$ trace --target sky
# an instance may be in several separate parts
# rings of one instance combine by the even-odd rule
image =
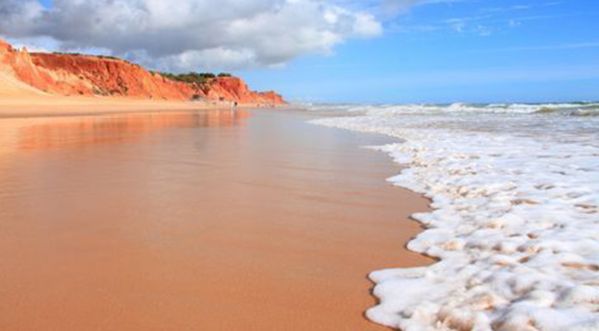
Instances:
[[[593,0],[319,0],[180,0],[175,3],[161,0],[0,0],[0,35],[17,45],[42,50],[65,50],[118,55],[155,69],[180,72],[191,71],[227,71],[242,76],[254,88],[264,90],[275,89],[291,101],[314,102],[388,103],[510,102],[583,101],[599,100],[599,1]]]

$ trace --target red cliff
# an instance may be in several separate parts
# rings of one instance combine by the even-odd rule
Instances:
[[[227,100],[234,100],[243,103],[253,103],[276,104],[284,104],[285,102],[281,96],[272,91],[264,92],[256,92],[249,90],[248,86],[242,79],[235,77],[217,77],[212,81],[208,90],[205,94],[205,96],[211,99],[223,98]]]
[[[46,93],[59,95],[110,96],[150,99],[173,100],[191,100],[196,99],[227,101],[234,101],[244,104],[257,104],[276,105],[285,103],[282,97],[274,92],[259,92],[251,91],[242,79],[235,77],[217,77],[209,79],[201,85],[176,81],[157,73],[153,73],[136,64],[112,57],[80,55],[81,54],[30,53],[25,50],[16,50],[8,44],[0,40],[0,73],[13,77],[17,80]]]

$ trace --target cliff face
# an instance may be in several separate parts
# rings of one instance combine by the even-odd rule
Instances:
[[[122,60],[110,58],[80,55],[60,54],[32,53],[30,57],[36,68],[40,68],[52,74],[54,83],[47,87],[48,91],[59,94],[68,94],[114,96],[124,96],[140,98],[150,98],[176,100],[189,100],[194,93],[194,89],[189,85],[169,80],[159,75],[150,73],[141,67]]]
[[[0,73],[3,73],[46,93],[59,95],[110,96],[150,99],[175,100],[187,100],[198,99],[228,101],[235,101],[241,103],[246,103],[275,105],[285,103],[282,97],[274,92],[256,92],[249,90],[247,84],[237,77],[219,77],[209,80],[204,84],[200,85],[174,81],[159,74],[150,72],[138,65],[117,58],[69,54],[29,53],[25,50],[16,50],[6,43],[0,40]]]
[[[263,92],[252,92],[244,81],[236,77],[217,77],[211,84],[209,89],[205,94],[206,97],[210,99],[224,98],[226,100],[234,100],[243,103],[251,103],[280,104],[284,104],[285,102],[282,97],[273,91]]]
[[[35,88],[42,91],[46,90],[48,86],[52,83],[52,79],[49,73],[44,70],[39,70],[33,63],[28,53],[24,51],[19,51],[14,49],[8,44],[0,40],[0,71],[3,75],[5,80],[13,82],[13,87],[16,87],[16,81]]]

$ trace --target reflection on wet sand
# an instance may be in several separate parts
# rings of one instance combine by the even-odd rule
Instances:
[[[428,262],[422,256],[403,250],[402,245],[419,230],[417,223],[407,222],[407,215],[425,208],[427,201],[389,185],[383,179],[397,170],[384,154],[356,147],[363,145],[379,145],[389,141],[384,137],[363,135],[305,124],[310,115],[304,112],[263,111],[248,113],[215,112],[146,114],[0,120],[0,330],[298,330],[385,330],[363,319],[363,310],[373,305],[366,273],[382,266],[413,266]]]
[[[176,113],[161,113],[129,114],[114,116],[67,118],[59,120],[53,119],[25,126],[18,129],[17,148],[23,150],[43,150],[70,147],[75,148],[95,144],[118,143],[132,140],[148,133],[160,130],[175,128],[214,127],[224,127],[242,124],[243,120],[248,117],[248,113],[242,110],[236,111],[222,110],[224,111],[207,111]]]

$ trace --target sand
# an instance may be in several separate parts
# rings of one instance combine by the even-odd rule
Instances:
[[[388,138],[314,126],[304,122],[311,116],[303,112],[258,110],[233,112],[214,110],[47,118],[0,118],[0,325],[4,330],[385,330],[363,318],[363,311],[375,302],[369,293],[372,284],[366,277],[370,271],[387,267],[418,266],[430,261],[405,249],[404,244],[421,229],[407,217],[413,212],[427,210],[427,200],[384,181],[399,170],[384,154],[358,147],[386,142]],[[74,106],[72,114],[88,111]]]
[[[38,98],[46,96],[42,92],[23,82],[15,78],[13,73],[8,71],[2,66],[0,66],[0,105],[3,100],[8,100],[9,98],[12,102],[19,101],[26,103],[29,98],[33,97]]]
[[[192,102],[164,100],[140,99],[126,97],[62,96],[45,94],[11,78],[3,75],[0,71],[0,118],[22,117],[37,117],[44,116],[48,117],[61,116],[84,116],[108,114],[137,113],[164,111],[198,110],[230,108],[232,103],[227,101],[196,101]],[[256,104],[242,104],[237,108],[254,108],[264,106]],[[285,108],[285,105],[280,105],[276,108]]]

